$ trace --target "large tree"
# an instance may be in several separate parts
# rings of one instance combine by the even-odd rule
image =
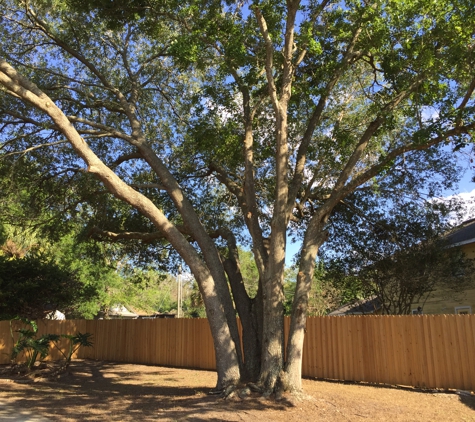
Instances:
[[[429,177],[435,171],[448,186],[456,179],[455,160],[449,149],[469,143],[473,129],[474,35],[469,23],[475,19],[472,3],[462,0],[434,3],[426,0],[318,2],[280,1],[233,2],[209,1],[93,1],[71,8],[77,2],[5,0],[1,4],[0,63],[2,150],[14,169],[36,165],[52,180],[74,184],[72,203],[88,203],[95,238],[119,240],[133,239],[170,245],[195,275],[204,301],[215,345],[219,388],[231,390],[240,378],[250,378],[265,392],[300,389],[302,351],[308,300],[317,252],[328,236],[327,227],[335,207],[357,191],[376,190],[389,176],[398,187],[411,180],[408,196],[423,188],[435,193],[442,186]],[[288,233],[300,239],[301,246],[287,350],[284,354],[284,272]],[[250,298],[244,287],[237,245],[245,242],[251,246],[259,277],[257,295]],[[242,320],[245,361],[242,356],[234,310]]]

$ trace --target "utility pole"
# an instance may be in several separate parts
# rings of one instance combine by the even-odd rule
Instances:
[[[178,267],[178,277],[177,282],[178,280],[177,299],[177,308],[178,306],[177,313],[177,317],[180,318],[183,316],[182,313],[182,303],[183,299],[182,294],[182,268],[181,263]]]

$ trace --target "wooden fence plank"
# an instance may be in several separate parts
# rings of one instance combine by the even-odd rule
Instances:
[[[414,348],[412,352],[413,356],[413,361],[414,367],[413,378],[414,386],[422,387],[426,387],[427,373],[427,365],[423,358],[425,354],[425,346],[423,328],[423,315],[416,315],[412,317],[414,326],[412,331],[413,341],[413,346]]]
[[[432,387],[436,385],[435,377],[433,348],[432,347],[433,341],[432,336],[432,332],[430,324],[430,316],[424,315],[423,314],[422,318],[423,352],[421,358],[425,367],[425,372],[424,387]]]
[[[440,346],[433,348],[432,353],[433,351],[434,375],[435,383],[434,387],[439,386],[444,384],[444,365],[445,365],[443,357],[443,338],[441,332],[441,320],[436,320],[433,316],[429,316],[429,321],[431,333],[432,345],[436,344]]]
[[[452,353],[453,352],[450,338],[451,336],[450,331],[449,333],[450,328],[448,324],[448,316],[443,314],[442,323],[439,328],[441,334],[442,342],[442,357],[443,378],[443,384],[451,384],[454,378],[451,367]]]
[[[377,319],[376,322],[379,327],[380,337],[380,341],[379,346],[382,357],[381,364],[381,374],[379,380],[380,384],[381,383],[391,384],[391,375],[393,367],[392,344],[390,320],[388,316],[384,316],[386,317],[382,319]]]
[[[381,324],[382,320],[374,318],[373,320],[375,332],[375,347],[378,353],[378,358],[379,364],[378,364],[376,377],[378,382],[382,383],[386,382],[388,362],[387,355],[387,347],[386,343],[387,335],[384,324]]]
[[[314,336],[315,328],[315,319],[310,317],[306,321],[306,333],[304,341],[303,353],[302,362],[302,371],[306,371],[304,372],[310,375],[307,375],[311,377],[317,376],[315,374],[316,359],[316,355],[315,334]]]
[[[466,320],[465,315],[458,315],[455,321],[456,325],[457,337],[457,341],[456,345],[460,350],[460,358],[461,362],[460,367],[466,366],[463,364],[466,363],[468,368],[462,372],[462,383],[464,390],[469,390],[471,385],[470,378],[470,368],[471,354],[468,348],[467,342],[465,338],[465,322]]]
[[[330,330],[330,320],[326,320],[325,322],[321,324],[322,328],[322,342],[323,346],[322,351],[323,369],[321,377],[324,378],[330,378],[331,358],[331,344],[329,341],[329,335],[328,331]]]
[[[331,364],[329,368],[330,372],[330,377],[333,379],[342,379],[339,370],[339,361],[338,357],[339,355],[338,340],[337,325],[338,317],[333,317],[329,319],[330,323],[330,329],[328,332],[328,337],[329,345],[331,345],[331,353],[330,360]]]
[[[464,360],[463,365],[464,372],[465,372],[468,379],[468,384],[465,389],[475,391],[475,361],[474,357],[475,343],[475,322],[471,315],[461,315],[463,323],[463,329],[462,336],[460,337],[465,345],[468,352],[468,357]]]
[[[398,384],[402,383],[401,380],[404,376],[403,372],[402,359],[401,361],[402,348],[400,336],[400,319],[396,316],[390,316],[391,328],[392,337],[393,353],[393,373],[394,377],[393,380],[393,384]]]
[[[351,331],[352,321],[353,317],[348,319],[341,319],[341,325],[340,329],[342,334],[342,339],[343,369],[343,377],[347,380],[351,380],[354,374],[353,369],[352,348]]]
[[[354,363],[355,373],[353,381],[363,380],[365,377],[364,356],[365,352],[363,333],[363,316],[355,316],[355,321],[356,331],[354,331],[355,337],[353,340],[355,343]]]
[[[363,337],[365,346],[365,353],[366,357],[365,364],[365,381],[372,382],[377,382],[376,372],[377,360],[377,356],[374,339],[371,321],[372,321],[371,316],[363,319],[364,333]]]

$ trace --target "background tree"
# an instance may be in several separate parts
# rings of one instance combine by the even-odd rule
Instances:
[[[184,312],[187,317],[198,318],[206,318],[206,312],[203,300],[200,293],[197,283],[193,283],[191,289],[190,295],[185,302],[184,307]]]
[[[134,309],[154,313],[158,312],[163,313],[172,311],[176,313],[178,308],[177,302],[178,294],[178,282],[177,278],[169,274],[161,273],[153,269],[145,270],[134,268],[130,274],[123,274],[119,286],[123,296],[123,300],[118,300],[117,296],[114,298],[115,304],[121,303]],[[185,316],[188,302],[193,290],[190,282],[186,280],[182,282],[182,295],[185,306]]]
[[[95,295],[95,290],[84,286],[75,274],[60,267],[52,262],[40,257],[28,256],[23,258],[11,259],[0,255],[0,319],[11,319],[17,317],[32,319],[44,318],[49,313],[55,310],[60,310],[64,312],[73,312],[83,302],[91,300]]]
[[[88,204],[95,238],[149,242],[153,246],[173,249],[186,263],[198,282],[213,336],[217,360],[218,388],[230,392],[240,378],[252,378],[265,394],[301,389],[301,361],[306,317],[317,252],[329,235],[328,226],[336,207],[353,195],[368,191],[377,192],[389,177],[397,188],[411,183],[410,196],[423,190],[433,195],[457,181],[457,168],[452,151],[470,142],[473,129],[474,34],[467,22],[475,18],[472,5],[460,0],[435,4],[426,0],[367,4],[359,1],[332,2],[264,1],[251,4],[215,1],[99,2],[57,2],[5,0],[1,6],[0,73],[3,153],[14,165],[36,168],[63,191],[67,210],[73,217],[78,203]],[[286,241],[289,234],[302,241],[286,354],[283,327]],[[237,245],[251,248],[259,275],[257,295],[251,299],[244,286]],[[235,319],[236,309],[243,323],[244,359]]]
[[[432,292],[438,288],[448,287],[456,293],[474,285],[474,264],[457,248],[451,247],[444,238],[451,228],[454,215],[464,209],[463,204],[455,200],[444,203],[437,201],[424,205],[407,201],[397,201],[395,208],[391,208],[392,199],[387,199],[386,206],[363,214],[356,207],[357,200],[351,207],[348,202],[341,206],[338,215],[334,220],[332,230],[335,234],[322,251],[321,257],[325,264],[324,278],[345,293],[343,304],[372,297],[379,298],[384,314],[410,314],[414,303],[425,302]],[[348,230],[348,226],[355,227],[350,234]]]

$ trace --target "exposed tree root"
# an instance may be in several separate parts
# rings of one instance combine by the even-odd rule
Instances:
[[[237,389],[237,385],[231,384],[225,388],[221,395],[221,398],[226,399],[231,398],[234,396]]]
[[[252,383],[248,383],[247,385],[253,393],[254,392],[261,393],[261,395],[264,391],[264,389],[260,386],[257,384],[250,382]]]
[[[230,383],[224,386],[216,386],[214,389],[210,390],[208,394],[218,396],[224,400],[234,398],[242,400],[251,398],[252,397],[257,398],[257,396],[264,400],[273,399],[276,401],[289,400],[293,403],[293,399],[302,399],[303,395],[301,391],[293,388],[288,382],[285,372],[283,371],[276,377],[270,377],[263,382],[260,380],[257,382],[249,382],[245,384],[241,383]]]
[[[243,388],[238,390],[238,394],[241,399],[245,399],[249,397],[251,395],[252,391],[250,387],[248,386],[247,386]]]
[[[208,392],[208,395],[221,395],[225,389],[216,387],[212,389]]]
[[[230,384],[225,387],[221,388],[217,387],[214,388],[207,393],[210,395],[215,395],[220,397],[221,398],[225,399],[232,398],[235,394],[238,389],[238,385],[236,384]]]

